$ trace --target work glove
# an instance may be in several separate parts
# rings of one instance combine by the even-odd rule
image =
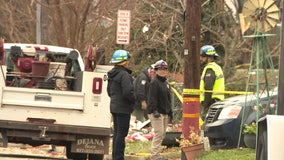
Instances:
[[[154,118],[159,118],[161,116],[159,112],[158,112],[156,109],[153,113]]]

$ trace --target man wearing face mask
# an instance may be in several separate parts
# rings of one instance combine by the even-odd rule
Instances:
[[[211,45],[206,45],[201,47],[201,51],[200,60],[201,64],[205,66],[202,72],[200,83],[200,92],[201,90],[200,99],[201,106],[200,111],[200,116],[203,121],[205,120],[205,117],[209,109],[210,105],[216,102],[224,99],[225,83],[224,75],[222,69],[215,61],[218,56],[219,58],[219,56],[216,52],[215,48]]]

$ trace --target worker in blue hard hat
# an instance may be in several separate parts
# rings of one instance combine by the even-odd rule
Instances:
[[[113,133],[112,156],[112,160],[124,160],[125,138],[128,134],[129,127],[131,114],[133,110],[133,107],[135,102],[133,86],[133,79],[131,75],[132,71],[128,67],[130,56],[128,51],[122,50],[116,50],[113,55],[111,61],[114,65],[113,69],[108,72],[108,81],[107,92],[110,97],[110,111],[112,115],[113,119],[113,126],[114,130]]]
[[[200,86],[200,92],[201,90],[200,99],[201,106],[200,109],[200,116],[203,121],[204,121],[207,113],[209,109],[210,105],[217,101],[222,100],[224,99],[225,83],[224,75],[222,69],[215,61],[218,56],[219,58],[219,56],[215,49],[212,45],[205,45],[201,47],[200,63],[205,66],[204,67],[201,75]]]

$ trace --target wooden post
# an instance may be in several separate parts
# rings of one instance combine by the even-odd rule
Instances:
[[[284,115],[284,99],[282,97],[283,93],[284,95],[284,81],[283,83],[284,75],[284,48],[282,44],[284,43],[284,33],[283,29],[284,23],[283,16],[284,18],[284,11],[283,9],[284,5],[284,1],[282,1],[281,15],[282,15],[281,29],[280,48],[279,68],[278,74],[278,90],[277,107],[277,115]],[[281,96],[279,96],[280,94]]]
[[[182,129],[183,135],[187,138],[189,134],[189,128],[192,126],[197,133],[199,130],[199,113],[200,109],[199,94],[198,89],[199,91],[200,73],[200,46],[201,10],[201,0],[186,0],[185,22],[184,29],[184,59],[185,63],[184,64],[184,82],[183,105]],[[192,93],[190,89],[195,89]]]

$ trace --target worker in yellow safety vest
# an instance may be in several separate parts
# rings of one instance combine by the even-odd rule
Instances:
[[[206,45],[201,47],[201,52],[200,59],[201,65],[203,65],[204,66],[201,77],[200,84],[200,92],[201,90],[200,99],[200,105],[201,103],[200,112],[200,116],[203,121],[204,121],[207,113],[209,109],[210,105],[217,101],[222,100],[224,99],[225,83],[224,75],[222,69],[215,61],[219,56],[216,52],[215,48],[211,45]]]

